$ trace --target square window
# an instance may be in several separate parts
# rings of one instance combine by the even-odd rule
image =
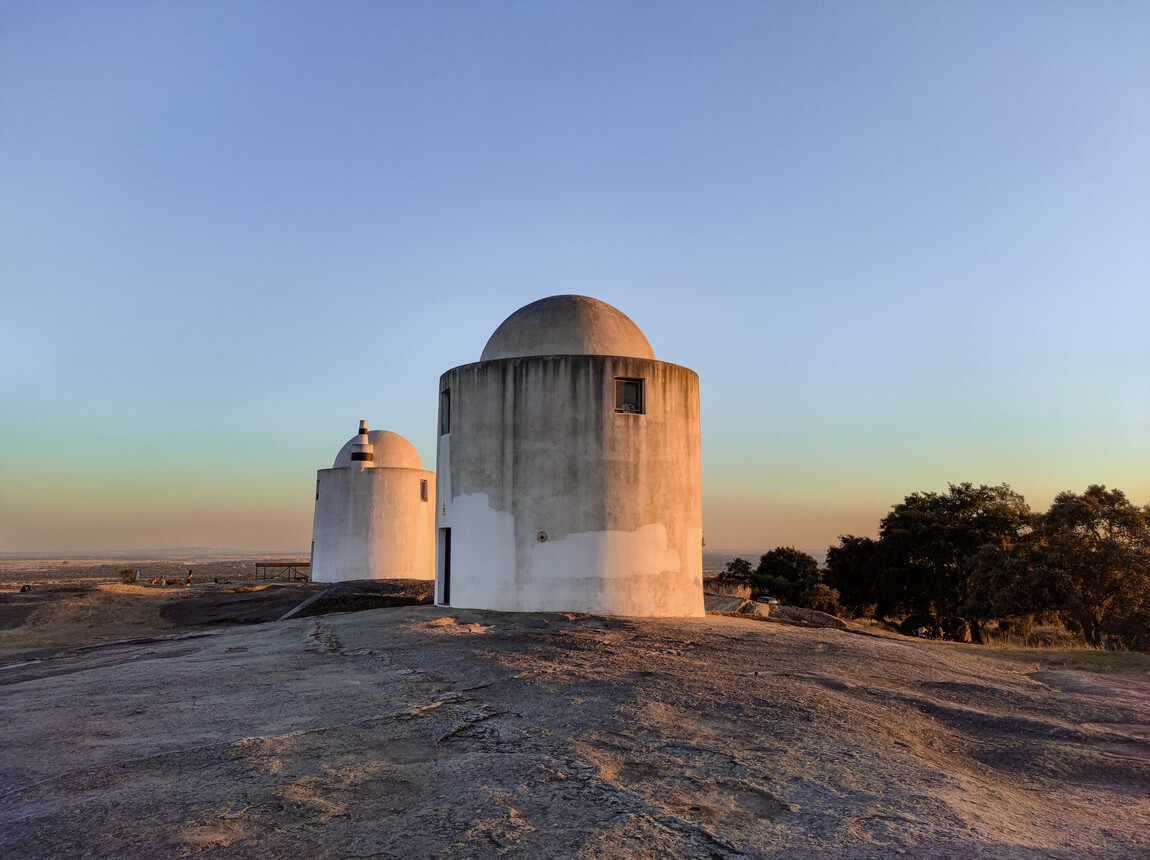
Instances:
[[[616,412],[636,414],[641,414],[645,413],[644,390],[644,379],[615,378],[615,408]]]

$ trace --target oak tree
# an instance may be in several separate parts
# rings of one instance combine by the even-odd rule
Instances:
[[[1121,491],[1094,484],[1083,493],[1061,492],[1044,515],[1038,518],[1038,538],[1041,551],[1039,578],[1058,603],[1070,623],[1079,627],[1090,646],[1101,647],[1108,636],[1124,647],[1147,647],[1147,628],[1150,624],[1150,506],[1140,508],[1130,503]]]

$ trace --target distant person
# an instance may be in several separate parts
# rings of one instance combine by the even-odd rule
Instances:
[[[191,585],[193,578],[193,574],[192,570],[189,570],[187,576],[186,585]]]

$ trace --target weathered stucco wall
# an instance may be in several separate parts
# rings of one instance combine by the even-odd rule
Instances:
[[[318,582],[394,578],[433,579],[435,575],[434,549],[435,473],[419,469],[399,468],[351,468],[326,469],[318,472],[311,563],[311,580]],[[427,481],[427,502],[421,499],[420,481]]]
[[[572,611],[645,616],[702,615],[702,535],[698,379],[692,370],[651,359],[596,355],[526,356],[481,362],[452,369],[441,377],[441,391],[450,391],[450,433],[440,435],[437,465],[437,528],[451,528],[450,605],[516,611]],[[644,379],[645,413],[634,414],[615,412],[615,378]],[[443,603],[443,549],[441,537],[437,597]]]

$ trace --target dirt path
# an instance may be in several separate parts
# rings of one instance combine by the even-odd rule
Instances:
[[[1150,686],[1143,665],[1112,675],[1007,662],[956,646],[726,618],[651,621],[467,612],[418,607],[334,615],[81,649],[0,670],[0,856],[181,857],[207,852],[214,856],[618,858],[916,857],[1045,858],[1150,856]]]

